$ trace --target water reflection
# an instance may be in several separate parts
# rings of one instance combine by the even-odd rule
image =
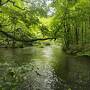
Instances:
[[[54,46],[50,46],[52,47],[39,48],[33,47],[29,48],[17,49],[0,49],[0,90],[4,89],[5,90],[90,90],[90,70],[89,72],[90,66],[90,58],[88,57],[82,57],[68,56],[63,53],[60,47]]]
[[[90,57],[79,57],[69,56],[65,56],[64,58],[60,60],[61,59],[57,59],[56,64],[54,62],[53,66],[55,71],[55,73],[57,76],[58,80],[55,85],[55,87],[54,85],[55,90],[68,90],[66,89],[75,90],[90,90],[90,69],[89,71],[90,67]]]

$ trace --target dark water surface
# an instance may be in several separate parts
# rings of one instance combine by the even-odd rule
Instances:
[[[56,46],[53,46],[49,47],[39,48],[35,47],[18,49],[0,49],[0,90],[90,90],[90,58],[88,57],[82,57],[68,56],[63,53],[60,47]]]

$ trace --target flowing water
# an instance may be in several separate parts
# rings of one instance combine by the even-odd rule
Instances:
[[[66,55],[62,52],[61,47],[57,46],[46,46],[48,47],[40,48],[35,47],[16,49],[0,49],[0,90],[90,90],[90,58],[86,56],[84,57],[80,57],[70,56]]]

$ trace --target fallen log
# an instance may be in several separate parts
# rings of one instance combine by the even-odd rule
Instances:
[[[4,31],[0,30],[1,33],[11,39],[16,41],[23,42],[32,42],[40,40],[40,41],[43,40],[54,39],[56,38],[34,38],[32,39],[28,38],[28,40],[19,38],[17,38],[10,34]]]

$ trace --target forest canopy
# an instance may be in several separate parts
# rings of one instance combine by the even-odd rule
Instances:
[[[47,24],[46,26],[42,21],[43,18],[46,18],[48,17],[49,7],[49,3],[51,2],[44,0],[18,0],[20,1],[16,0],[1,0],[0,3],[0,25],[1,39],[7,42],[8,43],[7,46],[9,43],[13,43],[12,44],[14,48],[16,41],[20,41],[24,42],[25,40],[25,42],[31,40],[29,41],[34,41],[30,39],[36,38],[33,40],[35,41],[36,39],[37,38],[45,38],[43,39],[48,38],[49,33],[50,29],[49,31]],[[3,43],[2,40],[1,43]],[[43,19],[45,20],[47,19]]]
[[[52,26],[53,24],[53,27],[54,25],[53,30],[55,37],[60,37],[64,39],[64,47],[65,49],[69,49],[73,50],[70,52],[76,51],[73,53],[79,52],[77,51],[87,50],[85,51],[89,50],[88,51],[90,50],[89,46],[90,48],[90,1],[88,0],[54,0],[53,6],[55,7],[56,11],[53,22]]]

